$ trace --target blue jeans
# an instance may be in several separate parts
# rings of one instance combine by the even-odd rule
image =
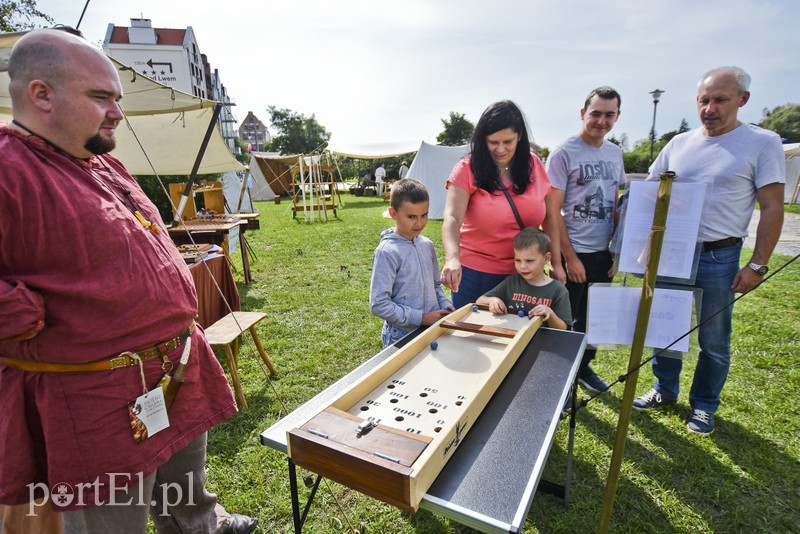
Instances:
[[[494,288],[509,276],[506,274],[497,274],[485,273],[462,266],[462,276],[458,292],[452,292],[453,306],[457,309],[470,303],[474,303],[478,298]]]
[[[702,302],[696,309],[699,323],[723,307],[727,307],[707,323],[699,328],[699,342],[700,350],[689,397],[691,408],[714,413],[720,404],[720,394],[726,381],[730,365],[730,343],[732,328],[733,306],[727,306],[735,300],[735,294],[730,290],[733,280],[739,269],[741,245],[701,253],[694,287],[702,289]],[[679,393],[679,380],[682,367],[681,352],[665,351],[662,356],[654,358],[652,362],[653,373],[656,377],[655,388],[666,400],[677,400]]]
[[[398,341],[410,332],[416,328],[412,327],[407,330],[384,321],[381,333],[381,337],[384,349]]]

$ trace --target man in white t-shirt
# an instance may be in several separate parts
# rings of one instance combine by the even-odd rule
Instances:
[[[602,86],[590,92],[580,113],[582,125],[578,134],[569,138],[551,153],[547,161],[547,171],[553,187],[551,195],[559,221],[561,247],[567,273],[567,288],[569,292],[575,331],[586,332],[588,291],[590,283],[607,283],[611,281],[613,258],[609,246],[614,227],[614,217],[619,187],[626,182],[621,148],[604,138],[614,126],[620,114],[621,97],[612,87]],[[604,391],[609,387],[589,366],[596,353],[596,348],[589,346],[585,351],[578,373],[578,383],[592,394]]]
[[[738,111],[749,99],[750,76],[738,67],[722,67],[710,71],[702,76],[698,85],[697,105],[702,127],[673,137],[650,168],[650,178],[668,170],[676,172],[676,182],[704,183],[708,185],[698,234],[703,246],[693,287],[702,289],[702,304],[697,308],[700,350],[689,396],[692,411],[687,426],[692,433],[709,435],[715,428],[714,414],[720,403],[720,395],[729,372],[733,304],[735,293],[748,292],[759,284],[768,270],[767,264],[780,235],[783,219],[785,164],[780,138],[776,133],[737,120]],[[680,352],[663,352],[651,361],[656,380],[653,389],[634,401],[634,408],[641,411],[673,404],[677,401],[682,360]],[[753,253],[747,264],[740,269],[740,255],[743,241],[757,200],[760,207],[760,216]]]
[[[385,181],[386,175],[386,171],[384,167],[384,163],[380,162],[378,165],[374,173],[375,177],[377,195],[381,196],[383,192],[383,186]]]

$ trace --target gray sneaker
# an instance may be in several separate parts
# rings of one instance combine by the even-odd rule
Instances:
[[[701,436],[707,436],[714,432],[715,426],[714,416],[713,413],[698,409],[693,409],[692,414],[687,424],[688,430]]]
[[[664,399],[660,393],[654,388],[633,401],[633,408],[639,411],[643,411],[660,408],[664,406],[675,404],[677,400]]]

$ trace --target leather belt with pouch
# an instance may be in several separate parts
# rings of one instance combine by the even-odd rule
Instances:
[[[0,356],[0,364],[9,367],[20,370],[34,372],[52,372],[59,373],[104,371],[129,367],[139,363],[131,354],[136,354],[141,362],[149,361],[157,358],[161,359],[168,353],[182,345],[191,335],[195,327],[195,323],[193,320],[190,326],[176,336],[150,347],[140,350],[126,351],[115,357],[94,362],[69,364],[70,363],[55,363],[26,360]]]

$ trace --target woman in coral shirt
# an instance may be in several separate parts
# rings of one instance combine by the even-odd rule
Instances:
[[[504,190],[508,192],[525,227],[540,227],[551,237],[552,275],[561,282],[567,280],[562,266],[557,228],[550,195],[551,185],[543,164],[531,151],[524,117],[517,105],[510,101],[501,101],[490,105],[482,114],[472,134],[470,155],[458,162],[448,180],[443,225],[443,243],[445,251],[445,264],[441,274],[441,282],[452,290],[453,302],[456,308],[474,301],[515,271],[512,240],[521,228]]]

